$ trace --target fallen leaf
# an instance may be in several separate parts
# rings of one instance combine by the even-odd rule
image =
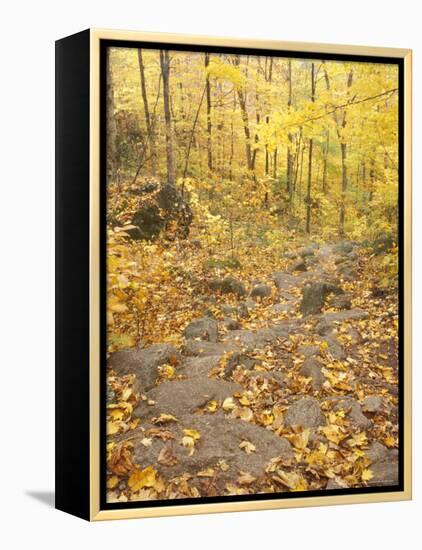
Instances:
[[[167,466],[174,466],[178,462],[177,458],[173,455],[172,450],[170,447],[163,447],[160,452],[157,459],[160,464]]]
[[[150,466],[142,470],[136,470],[129,478],[128,482],[128,486],[135,492],[145,487],[153,487],[156,481],[156,472],[152,466]]]
[[[173,422],[178,422],[178,419],[174,416],[170,414],[161,413],[158,417],[152,418],[152,422],[155,424],[161,424]]]
[[[250,441],[244,440],[238,446],[248,454],[251,454],[252,452],[256,452],[256,447]]]
[[[361,477],[362,481],[368,481],[374,477],[374,476],[373,472],[369,469],[364,469],[362,472]]]

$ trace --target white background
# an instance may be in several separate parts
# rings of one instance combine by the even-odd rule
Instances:
[[[2,161],[0,167],[0,263],[1,267],[0,336],[1,387],[0,402],[0,499],[3,548],[96,548],[100,549],[139,548],[276,548],[349,549],[364,548],[399,549],[408,539],[407,549],[420,548],[422,507],[420,474],[417,469],[414,475],[415,501],[409,502],[216,515],[89,524],[57,511],[44,502],[52,500],[53,483],[54,331],[54,40],[89,27],[94,27],[272,39],[404,47],[414,49],[414,202],[415,358],[414,362],[415,424],[421,419],[421,375],[419,334],[422,307],[418,276],[421,261],[419,241],[422,227],[418,213],[421,202],[420,170],[421,126],[421,21],[417,1],[363,0],[299,0],[286,2],[282,0],[175,0],[141,1],[120,0],[22,1],[1,3],[0,130]],[[415,465],[420,457],[421,440],[415,434]],[[79,388],[69,388],[77,401]]]

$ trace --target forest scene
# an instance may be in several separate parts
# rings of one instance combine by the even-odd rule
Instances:
[[[323,493],[365,487],[398,485],[398,283],[399,93],[398,66],[393,64],[211,52],[198,52],[108,47],[107,64],[107,502],[120,502],[316,491]]]

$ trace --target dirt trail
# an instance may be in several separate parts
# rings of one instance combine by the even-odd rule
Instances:
[[[358,274],[358,247],[345,241],[335,245],[311,245],[292,254],[290,271],[270,273],[266,281],[222,281],[215,285],[218,301],[202,318],[194,320],[185,330],[185,344],[180,351],[167,344],[117,352],[110,357],[109,365],[117,375],[135,374],[140,400],[132,416],[139,419],[139,426],[122,435],[113,436],[109,439],[119,445],[129,442],[134,462],[140,470],[152,467],[162,481],[161,491],[153,487],[132,494],[130,498],[169,498],[323,489],[339,489],[351,486],[397,484],[398,457],[392,441],[397,429],[397,401],[391,394],[391,384],[369,372],[363,374],[361,361],[366,339],[368,312],[357,306],[352,284]],[[241,287],[250,289],[246,297]],[[233,301],[233,290],[240,295]],[[118,499],[116,490],[111,497]]]

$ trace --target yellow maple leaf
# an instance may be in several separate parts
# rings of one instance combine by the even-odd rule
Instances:
[[[332,424],[324,427],[320,427],[320,431],[325,435],[328,440],[338,445],[346,436],[343,429],[339,426]]]
[[[366,444],[368,440],[365,432],[359,432],[361,433],[354,434],[351,439],[347,440],[348,445],[352,447],[361,447],[361,446]]]
[[[252,454],[251,453],[256,451],[256,447],[250,441],[244,440],[238,446],[248,454]]]
[[[274,421],[274,416],[270,410],[264,410],[259,416],[259,420],[264,426],[268,426],[272,424]]]
[[[112,475],[114,476],[109,477],[106,484],[108,489],[114,489],[117,485],[119,481],[119,479],[116,475]]]
[[[232,397],[227,397],[223,402],[222,407],[224,411],[228,412],[232,411],[235,407],[235,404]]]
[[[160,424],[174,422],[178,422],[178,419],[174,416],[170,414],[161,413],[158,417],[153,418],[152,421],[155,424]]]
[[[384,442],[387,447],[391,448],[396,446],[396,440],[393,436],[389,435],[385,437]]]
[[[182,439],[181,444],[188,449],[189,449],[189,455],[192,455],[194,452],[195,441],[192,437],[188,436],[184,436]]]
[[[113,435],[119,432],[120,427],[120,423],[116,422],[112,422],[110,421],[108,422],[107,423],[107,435]]]
[[[136,492],[145,487],[153,487],[156,481],[156,472],[152,466],[148,466],[148,467],[142,470],[137,470],[129,477],[128,484],[132,491]]]
[[[362,481],[368,481],[374,477],[374,476],[373,472],[369,469],[364,469],[362,472],[361,477]]]
[[[199,440],[201,437],[201,435],[197,430],[193,429],[183,429],[183,432],[185,435],[190,437],[195,441]]]
[[[213,400],[209,402],[208,401],[207,408],[208,412],[213,413],[217,411],[218,405],[217,401]]]

